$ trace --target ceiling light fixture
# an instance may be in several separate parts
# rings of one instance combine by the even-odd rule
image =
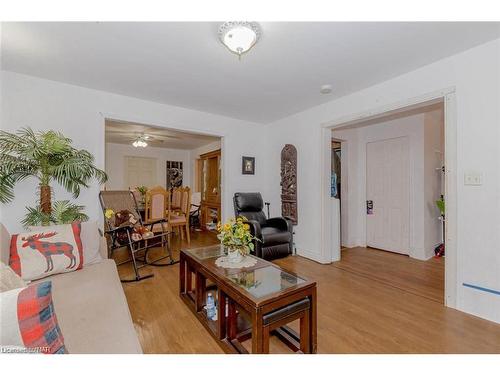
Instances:
[[[133,146],[137,148],[137,147],[141,147],[143,148],[148,146],[148,144],[145,140],[145,136],[141,135],[132,143]]]
[[[259,39],[261,35],[261,31],[259,25],[255,22],[234,21],[232,22],[226,22],[221,25],[218,32],[221,42],[232,52],[238,55],[241,60],[241,55],[251,49]]]

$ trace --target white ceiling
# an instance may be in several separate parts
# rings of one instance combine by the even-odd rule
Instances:
[[[149,146],[173,149],[186,149],[191,150],[214,142],[221,139],[216,137],[165,129],[154,127],[148,125],[107,119],[105,123],[105,139],[106,143],[115,143],[119,144],[130,145],[140,136],[148,136],[147,142]]]
[[[500,37],[500,23],[350,23],[278,23],[260,23],[264,34],[256,46],[240,60],[219,43],[217,33],[218,23],[195,22],[177,23],[68,23],[2,23],[2,63],[3,69],[135,97],[209,112],[261,123],[267,123],[391,78],[487,41]],[[321,95],[318,90],[322,84],[332,84],[333,94]]]

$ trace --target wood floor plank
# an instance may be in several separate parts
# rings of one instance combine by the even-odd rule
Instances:
[[[445,307],[438,298],[442,293],[442,262],[416,262],[410,258],[379,251],[368,253],[369,259],[362,253],[373,250],[361,248],[345,255],[339,264],[322,265],[296,255],[274,261],[282,267],[316,280],[318,284],[318,353],[500,353],[500,325]],[[178,296],[178,278],[179,266],[161,268],[147,267],[140,272],[153,272],[156,277],[136,283],[123,284],[136,330],[145,353],[222,353],[220,348]],[[197,247],[217,243],[215,234],[192,232],[191,247]],[[288,349],[276,338],[271,338],[270,353],[291,353]],[[176,238],[173,242],[176,257],[181,246],[187,246]],[[130,276],[130,266],[120,266],[121,276]],[[248,341],[242,344],[247,348],[251,347]],[[292,327],[297,330],[299,325],[295,322]]]
[[[331,264],[335,267],[348,271],[359,274],[366,277],[436,301],[444,304],[444,258],[432,258],[427,261],[417,260],[404,255],[389,252],[370,248],[358,247],[342,250],[341,261]]]

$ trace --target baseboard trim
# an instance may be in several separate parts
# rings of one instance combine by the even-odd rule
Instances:
[[[308,259],[312,260],[321,264],[328,264],[332,263],[332,261],[323,259],[318,253],[310,252],[312,251],[302,250],[297,248],[297,255],[301,256]]]
[[[364,240],[356,239],[353,241],[346,241],[346,243],[340,245],[347,248],[361,247],[365,247],[367,246],[365,241]]]
[[[347,248],[353,248],[358,247],[358,245],[351,243],[345,243],[347,244],[343,244],[340,246]]]

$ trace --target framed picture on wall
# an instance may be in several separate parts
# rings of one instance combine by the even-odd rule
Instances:
[[[243,156],[242,159],[242,174],[247,175],[254,175],[255,173],[255,157],[251,157]]]

